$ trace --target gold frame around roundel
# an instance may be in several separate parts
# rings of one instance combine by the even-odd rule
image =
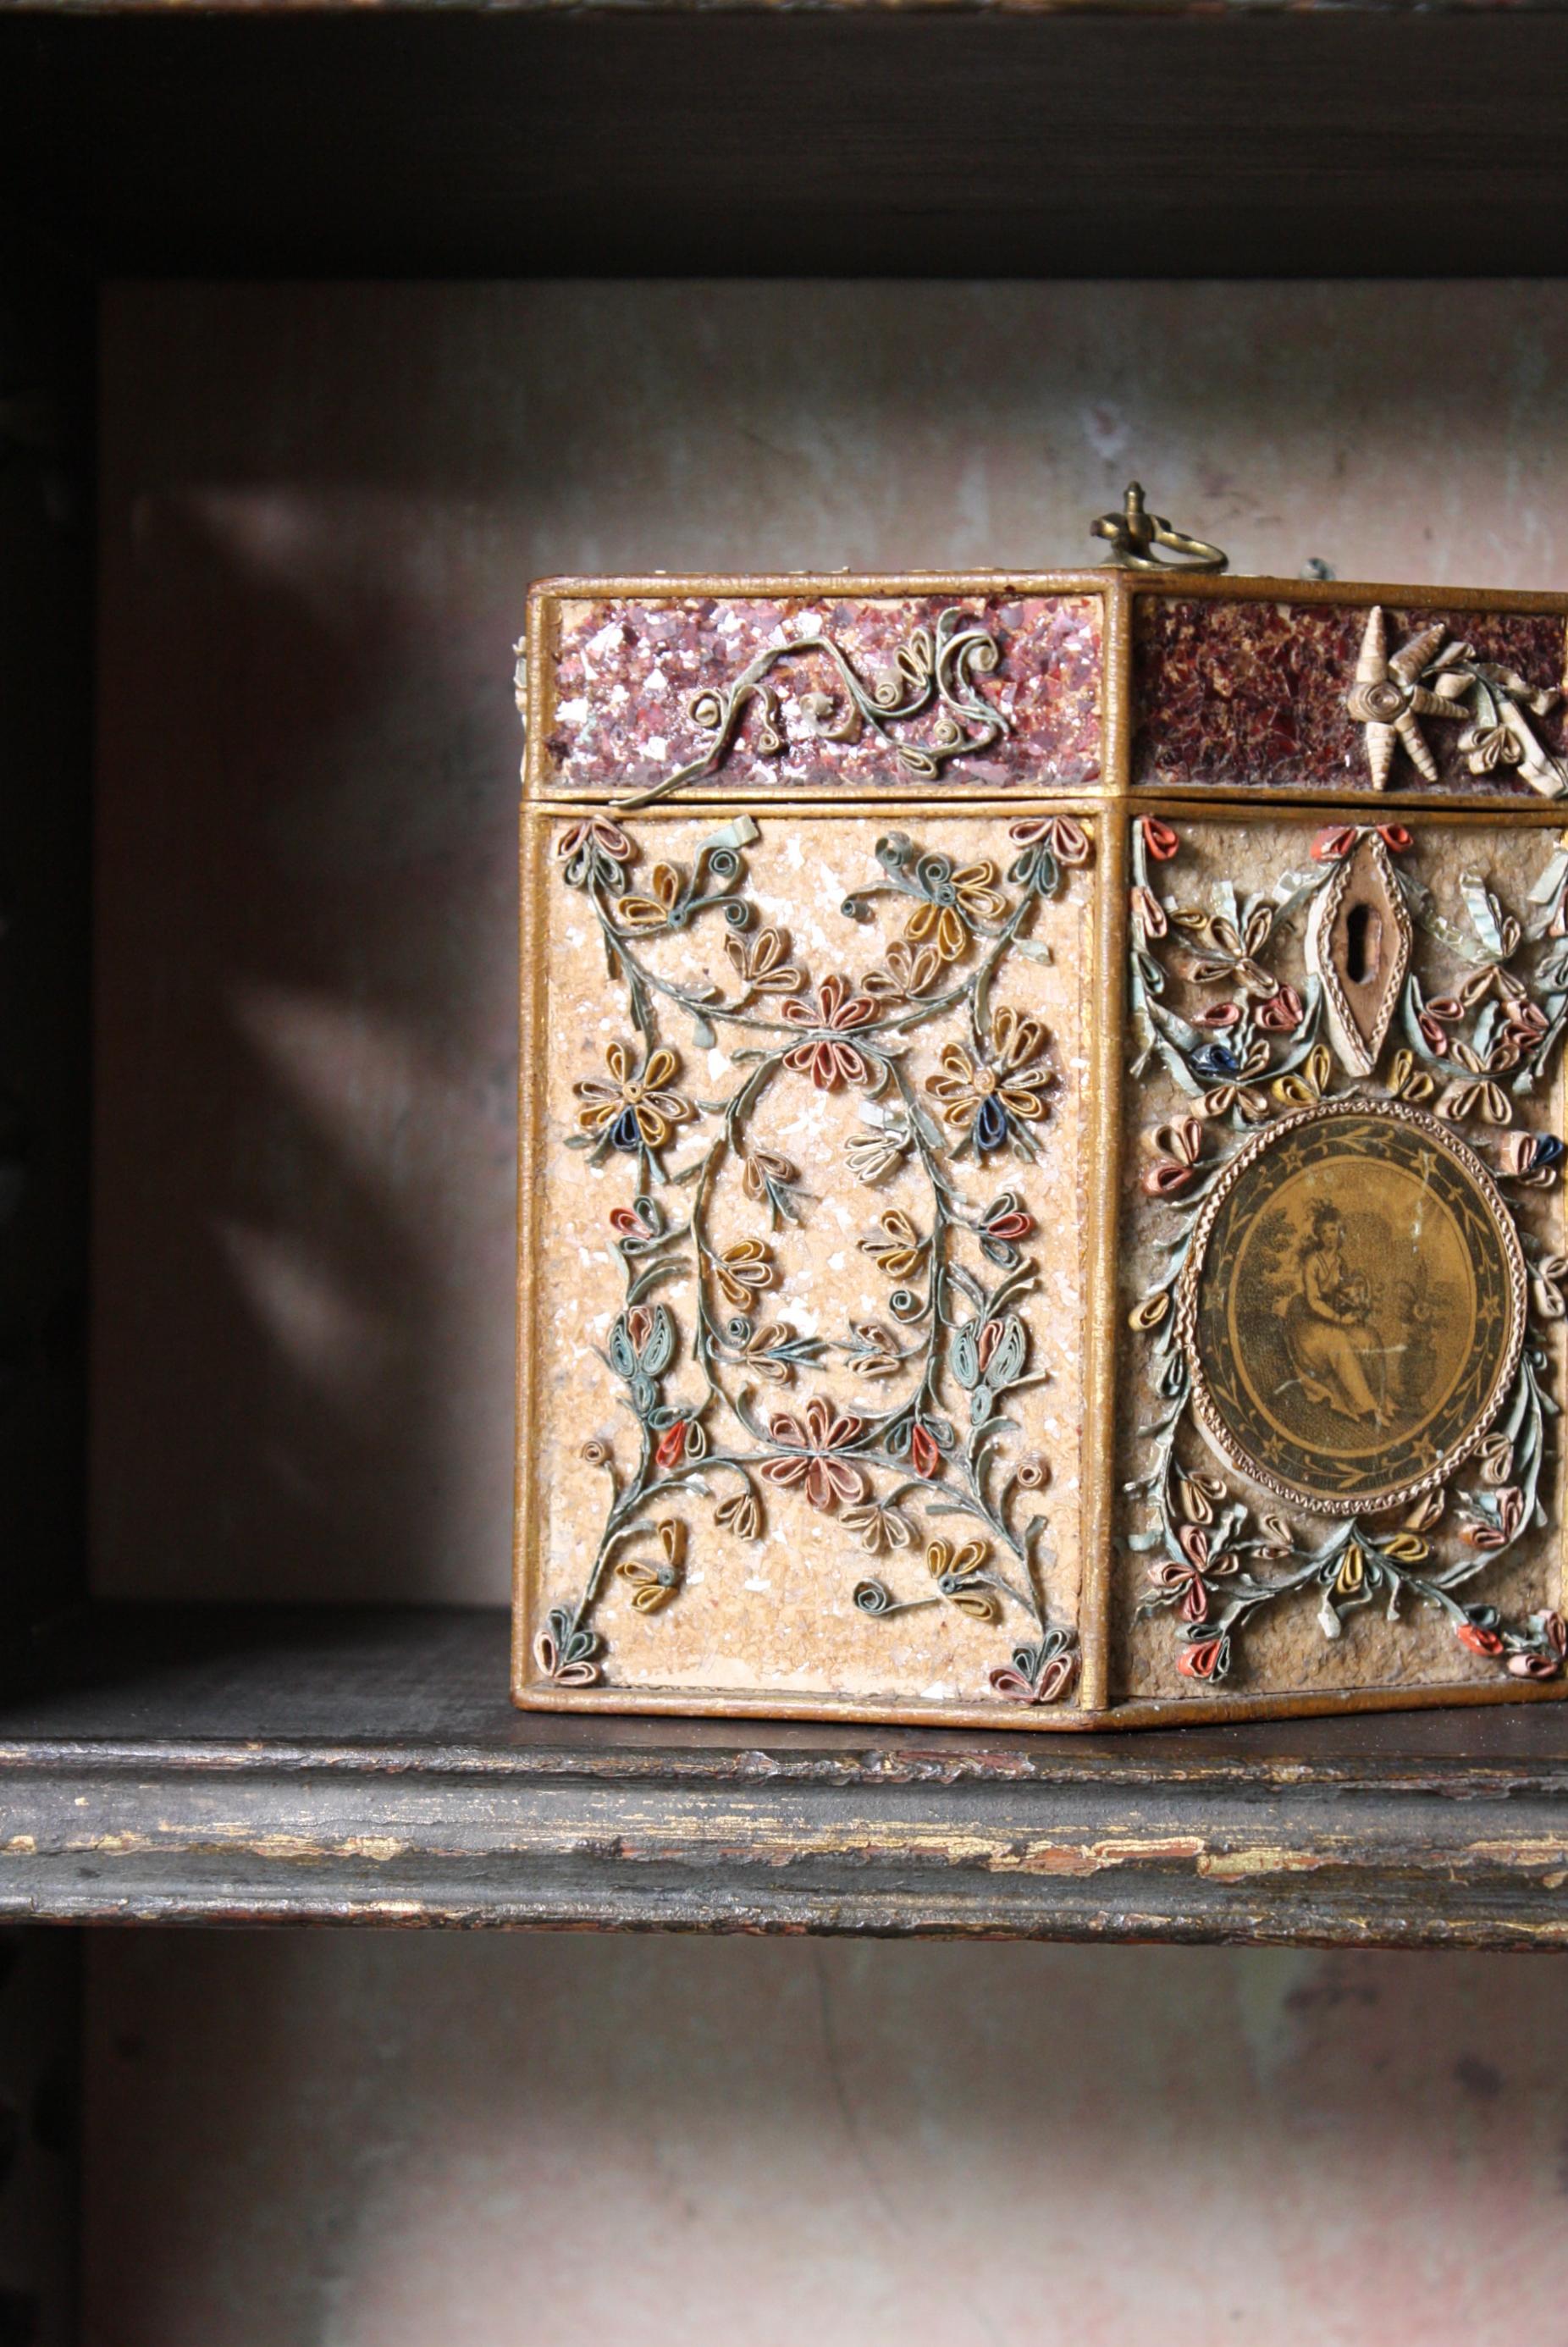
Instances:
[[[1229,1466],[1267,1491],[1313,1514],[1334,1517],[1377,1516],[1412,1502],[1441,1483],[1482,1443],[1511,1389],[1519,1363],[1525,1330],[1527,1274],[1515,1223],[1485,1163],[1458,1134],[1426,1112],[1403,1102],[1351,1095],[1308,1106],[1268,1127],[1230,1161],[1201,1210],[1178,1294],[1176,1332],[1191,1375],[1195,1418],[1206,1440]],[[1337,1491],[1282,1472],[1247,1449],[1244,1437],[1216,1397],[1200,1344],[1204,1277],[1212,1245],[1228,1203],[1252,1169],[1296,1136],[1348,1120],[1414,1129],[1438,1149],[1448,1166],[1475,1192],[1496,1242],[1506,1303],[1502,1342],[1484,1397],[1467,1418],[1463,1432],[1448,1442],[1435,1460],[1384,1486]]]

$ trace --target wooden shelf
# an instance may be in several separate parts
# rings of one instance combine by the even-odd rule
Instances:
[[[28,343],[85,478],[94,279],[109,272],[261,274],[1524,275],[1568,266],[1568,196],[1556,98],[1568,79],[1568,15],[1559,9],[651,8],[288,7],[0,9],[0,238]],[[87,1613],[40,1657],[36,1688],[0,1707],[5,1912],[40,1918],[370,1920],[1555,1945],[1568,1938],[1568,1706],[1262,1727],[1113,1740],[527,1719],[509,1711],[498,1614]],[[44,788],[30,794],[6,998],[35,1017],[31,1219],[15,1225],[9,1354],[28,1374],[6,1438],[28,1500],[6,1557],[13,1614],[59,1603],[79,1540],[80,1355],[87,1054],[83,1005],[92,538],[35,496],[14,530],[7,741]]]
[[[515,1714],[505,1698],[506,1622],[500,1612],[106,1609],[74,1624],[40,1654],[34,1688],[0,1706],[0,1917],[61,1922],[431,1923],[1536,1948],[1568,1946],[1568,1708],[1545,1706],[1078,1738],[818,1727],[562,1719]]]
[[[1114,1737],[519,1716],[506,1699],[507,1624],[500,1611],[87,1608],[27,1648],[30,1626],[82,1588],[87,1204],[97,293],[110,276],[1530,277],[1568,270],[1568,180],[1559,117],[1568,77],[1568,6],[1100,5],[1102,0],[845,0],[571,7],[532,0],[140,5],[0,1],[0,764],[28,781],[8,814],[0,906],[0,1653],[30,1667],[0,1698],[0,1922],[60,1923],[341,1923],[827,1932],[1517,1949],[1568,1946],[1568,1705],[1399,1715]],[[25,2280],[49,2336],[70,2336],[68,2247],[80,2198],[59,2118],[49,2180],[9,2184],[5,2305],[26,2327]],[[77,1990],[72,1934],[27,1933],[10,2025],[29,2056],[6,2080],[69,2077]],[[560,351],[562,371],[615,364],[592,347]]]
[[[31,8],[0,13],[0,204],[107,273],[253,275],[586,274],[1471,277],[1553,274],[1568,265],[1568,220],[1558,95],[1568,83],[1568,16],[1555,9],[958,8],[320,8],[261,5],[238,9]]]

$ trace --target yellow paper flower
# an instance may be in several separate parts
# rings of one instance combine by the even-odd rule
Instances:
[[[641,1066],[635,1066],[630,1047],[618,1040],[605,1052],[610,1079],[588,1079],[573,1087],[583,1105],[579,1112],[579,1124],[585,1133],[608,1138],[614,1148],[629,1152],[662,1147],[673,1126],[694,1114],[690,1101],[669,1088],[679,1064],[675,1054],[662,1046],[650,1053]]]
[[[956,1042],[947,1045],[940,1055],[941,1074],[927,1080],[927,1088],[941,1103],[944,1119],[960,1133],[972,1131],[981,1152],[1000,1148],[1010,1137],[1012,1122],[1031,1122],[1045,1115],[1045,1093],[1053,1073],[1045,1057],[1047,1032],[1038,1020],[1005,1008],[994,1016],[989,1051],[979,1058]]]
[[[713,1259],[712,1266],[716,1282],[728,1303],[747,1310],[755,1302],[757,1295],[774,1285],[775,1276],[767,1246],[758,1239],[748,1239],[733,1245]]]
[[[969,945],[972,923],[1001,920],[1007,911],[1006,898],[996,889],[997,868],[990,861],[985,861],[954,872],[937,885],[932,900],[918,905],[907,922],[904,937],[912,946],[930,942],[942,962],[958,960]]]

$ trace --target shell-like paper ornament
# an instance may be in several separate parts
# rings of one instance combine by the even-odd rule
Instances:
[[[1391,656],[1388,653],[1385,614],[1379,605],[1368,610],[1354,682],[1345,702],[1349,715],[1362,727],[1373,786],[1380,790],[1388,786],[1398,748],[1402,745],[1423,781],[1438,786],[1441,774],[1419,724],[1420,716],[1454,719],[1470,715],[1460,689],[1451,695],[1423,687],[1418,680],[1441,650],[1445,630],[1440,624],[1424,629]]]
[[[1442,645],[1445,630],[1440,623],[1421,630],[1387,661],[1388,673],[1400,686],[1408,690],[1415,687],[1423,669],[1435,658]],[[1382,615],[1379,608],[1375,613],[1381,626]],[[1363,659],[1366,655],[1366,645],[1364,641]]]

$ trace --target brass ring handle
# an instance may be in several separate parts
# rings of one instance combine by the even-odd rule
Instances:
[[[1228,569],[1228,557],[1221,548],[1173,528],[1167,519],[1146,511],[1142,486],[1135,481],[1128,485],[1122,511],[1099,517],[1091,526],[1091,534],[1110,541],[1111,549],[1102,567],[1153,570],[1193,570],[1217,574]]]

